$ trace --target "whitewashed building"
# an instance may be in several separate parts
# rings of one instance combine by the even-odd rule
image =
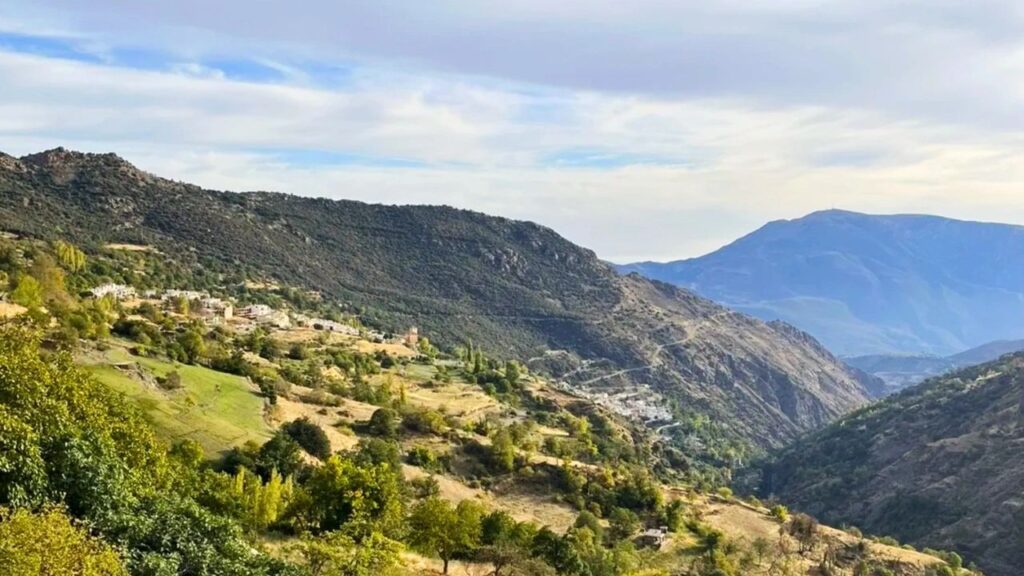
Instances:
[[[109,295],[113,296],[116,300],[126,300],[136,297],[136,291],[133,287],[121,284],[108,283],[94,288],[90,292],[94,297],[99,298]]]

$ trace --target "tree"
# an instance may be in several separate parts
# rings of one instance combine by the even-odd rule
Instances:
[[[389,408],[379,408],[372,414],[368,424],[368,431],[372,434],[384,438],[394,438],[398,436],[399,422],[398,417],[396,412]]]
[[[511,360],[505,363],[505,377],[512,386],[516,385],[520,377],[520,368],[517,362],[513,360]]]
[[[664,510],[664,521],[667,528],[672,532],[677,532],[683,527],[684,513],[684,502],[680,499],[670,501]]]
[[[327,459],[331,453],[331,447],[329,439],[323,429],[306,417],[302,417],[286,424],[281,428],[309,454],[321,460]]]
[[[309,358],[309,351],[305,344],[300,342],[296,342],[289,347],[288,356],[289,358],[295,360],[305,360]]]
[[[770,515],[780,523],[784,523],[788,520],[789,514],[788,509],[784,506],[780,504],[775,504],[770,510]]]
[[[49,507],[36,514],[23,510],[12,511],[0,509],[0,572],[6,576],[26,576],[72,574],[79,576],[128,576],[114,549],[102,541],[90,537],[87,532],[73,523],[62,509]]]
[[[516,522],[506,511],[495,511],[484,516],[481,522],[481,547],[478,553],[478,560],[492,564],[494,569],[493,576],[502,576],[506,567],[515,570],[517,566],[522,566],[529,557],[529,548],[537,531],[536,527],[532,524]]]
[[[243,509],[242,516],[243,523],[254,532],[262,531],[272,524],[277,521],[286,507],[291,496],[291,484],[283,480],[276,470],[272,471],[269,480],[264,484],[261,478],[241,467],[236,474],[232,486],[233,495],[237,501],[241,503]]]
[[[504,473],[515,471],[515,461],[516,449],[510,432],[506,429],[500,429],[492,438],[490,450],[490,458],[492,465],[496,471]]]
[[[86,257],[82,251],[73,245],[63,241],[59,240],[54,243],[54,248],[60,263],[63,267],[72,272],[79,272],[85,267]]]
[[[549,565],[553,567],[558,574],[575,575],[582,575],[588,569],[573,543],[567,536],[559,536],[545,526],[537,532],[531,545],[531,552],[533,556],[543,559]]]
[[[188,299],[184,296],[180,296],[175,298],[172,302],[173,310],[187,317],[190,313],[190,303]]]
[[[806,514],[796,514],[790,519],[787,531],[800,545],[800,552],[805,553],[813,550],[817,542],[818,532],[818,524],[817,520]]]
[[[596,515],[589,511],[583,510],[578,516],[573,526],[577,528],[587,528],[599,539],[603,539],[604,528]]]
[[[22,275],[19,279],[15,288],[11,295],[11,301],[31,310],[35,310],[43,307],[43,294],[41,285],[35,278],[29,275]]]
[[[443,573],[448,574],[450,560],[462,557],[468,557],[479,545],[480,540],[482,511],[477,503],[465,499],[453,508],[448,502],[436,497],[430,497],[415,506],[408,521],[411,545],[424,554],[441,558],[443,565]]]
[[[42,253],[35,256],[28,273],[38,281],[42,294],[43,300],[48,303],[55,303],[61,305],[70,305],[72,301],[65,288],[65,273],[48,254]]]
[[[618,541],[625,540],[631,537],[640,528],[640,521],[636,514],[630,510],[623,508],[614,508],[609,516],[610,531],[610,535],[613,540]]]
[[[399,563],[402,548],[401,544],[384,536],[378,532],[374,532],[368,537],[359,542],[343,532],[335,531],[316,536],[305,536],[298,549],[311,576],[382,576]]]
[[[260,448],[255,463],[257,471],[263,479],[269,479],[274,470],[283,475],[291,476],[297,473],[303,465],[301,454],[301,448],[285,431],[279,431]]]
[[[387,464],[360,465],[350,458],[345,458],[335,455],[327,459],[322,466],[315,469],[305,486],[311,500],[312,507],[307,512],[311,523],[323,531],[330,531],[345,527],[346,533],[358,540],[377,530],[387,537],[395,537],[401,532],[405,507],[400,472]]]
[[[192,364],[196,363],[202,358],[205,353],[206,346],[202,334],[195,328],[190,328],[179,334],[177,340],[183,351],[184,351],[186,362]]]

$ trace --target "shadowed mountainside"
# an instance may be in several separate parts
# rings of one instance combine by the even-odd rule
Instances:
[[[979,563],[987,575],[1015,576],[1024,562],[1024,499],[1021,494],[1024,471],[1024,354],[1018,354],[927,381],[861,410],[790,446],[761,469],[761,490],[833,524],[851,523],[871,533],[892,535],[915,545],[956,549]]]

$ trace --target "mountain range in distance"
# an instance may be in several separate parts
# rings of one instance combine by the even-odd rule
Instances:
[[[1024,351],[1024,340],[999,340],[956,354],[943,357],[924,355],[869,355],[843,358],[847,364],[879,378],[885,383],[888,392],[895,391],[921,382],[928,378],[963,368],[995,360],[1004,355]]]
[[[1024,226],[971,222],[924,215],[877,216],[830,209],[793,220],[774,221],[706,256],[664,263],[646,262],[617,266],[622,273],[634,272],[692,290],[725,305],[766,320],[780,319],[812,334],[836,354],[846,357],[870,355],[926,355],[943,357],[995,341],[1024,339]]]

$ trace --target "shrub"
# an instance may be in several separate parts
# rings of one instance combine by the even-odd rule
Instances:
[[[368,430],[370,434],[384,438],[393,438],[397,436],[398,432],[399,422],[397,413],[393,410],[389,408],[379,408],[372,414],[368,424]]]
[[[781,523],[787,522],[789,515],[788,509],[784,506],[780,504],[775,504],[770,510],[770,515],[775,519]]]
[[[447,428],[443,415],[436,411],[427,409],[419,409],[411,408],[404,411],[402,415],[402,426],[408,430],[423,434],[442,435]]]
[[[160,387],[165,390],[176,390],[182,388],[183,384],[182,383],[181,377],[178,371],[171,371],[166,376],[157,378],[157,382]]]
[[[308,418],[304,417],[288,423],[282,427],[286,434],[290,437],[309,454],[321,460],[325,460],[331,455],[331,449],[330,442],[326,434],[321,427],[311,421]]]

